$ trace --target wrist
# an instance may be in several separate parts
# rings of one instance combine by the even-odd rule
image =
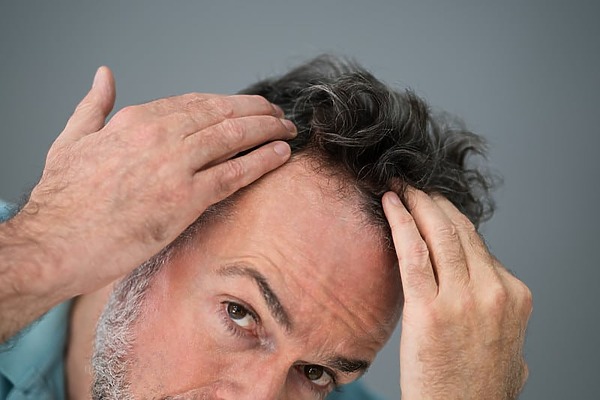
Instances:
[[[0,290],[0,297],[35,297],[57,302],[64,300],[62,293],[65,289],[62,281],[68,279],[63,261],[59,235],[49,229],[52,225],[42,221],[40,216],[25,208],[13,218],[0,225],[0,279],[4,281]]]

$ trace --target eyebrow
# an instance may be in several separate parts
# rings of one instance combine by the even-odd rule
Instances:
[[[218,274],[222,276],[241,276],[251,278],[256,284],[273,318],[289,333],[292,329],[292,323],[288,313],[269,284],[267,278],[258,271],[245,265],[234,264],[228,265],[218,270]],[[327,360],[325,364],[330,368],[341,372],[350,374],[360,372],[361,376],[371,366],[369,361],[357,359],[351,359],[341,356],[334,356]]]
[[[352,359],[344,358],[346,357],[337,356],[328,360],[326,364],[331,368],[338,370],[344,373],[354,373],[359,372],[362,374],[370,367],[370,363],[366,360]]]
[[[228,265],[217,272],[223,276],[243,276],[252,278],[258,287],[261,294],[273,318],[289,333],[292,329],[292,323],[288,313],[283,306],[275,293],[269,284],[265,276],[253,268],[241,265]]]

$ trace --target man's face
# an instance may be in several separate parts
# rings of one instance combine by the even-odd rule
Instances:
[[[368,225],[352,199],[335,199],[338,183],[317,175],[302,162],[293,162],[268,175],[238,199],[229,218],[222,218],[204,227],[190,245],[179,250],[151,281],[140,314],[132,328],[134,343],[126,353],[128,390],[137,398],[257,399],[321,399],[336,386],[351,382],[361,375],[391,334],[397,321],[402,300],[400,282],[393,255],[385,251],[377,231]]]

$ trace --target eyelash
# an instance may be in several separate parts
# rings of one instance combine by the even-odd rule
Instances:
[[[243,308],[253,319],[257,326],[261,325],[260,324],[260,319],[258,316],[250,307],[239,301],[221,301],[220,313],[227,329],[231,333],[235,336],[241,338],[248,338],[248,336],[255,336],[257,335],[252,335],[249,331],[242,328],[237,324],[233,322],[227,311],[227,307],[232,304],[235,304]]]
[[[331,392],[328,389],[327,391],[328,387],[324,387],[313,384],[304,374],[304,368],[307,364],[302,364],[297,367],[298,372],[302,379],[303,384],[308,386],[311,392],[323,399]],[[328,368],[323,367],[323,372],[327,373],[331,378],[331,385],[329,385],[334,387],[331,391],[336,392],[341,392],[343,391],[340,386],[337,382],[338,378],[334,371],[333,371]]]
[[[325,399],[330,392],[327,388],[323,388],[311,383],[309,379],[304,375],[303,369],[305,366],[304,364],[297,366],[297,371],[301,376],[302,381],[303,385],[307,385],[310,391],[321,399]],[[337,376],[334,372],[327,368],[324,368],[324,372],[325,372],[330,376],[332,381],[330,385],[334,387],[332,391],[337,392],[343,392],[340,386],[337,382]]]

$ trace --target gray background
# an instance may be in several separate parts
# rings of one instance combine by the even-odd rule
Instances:
[[[0,197],[14,201],[38,180],[47,149],[90,84],[95,68],[103,63],[113,67],[118,85],[117,107],[187,91],[234,92],[261,77],[283,71],[310,56],[327,50],[355,57],[386,82],[399,87],[410,86],[436,106],[462,116],[472,130],[484,134],[491,144],[491,163],[505,177],[505,185],[497,194],[499,209],[494,219],[483,229],[494,253],[533,289],[535,306],[525,351],[532,372],[522,399],[599,399],[600,339],[597,252],[599,233],[598,146],[600,26],[597,2],[500,1],[492,2],[466,1],[289,1],[152,2],[0,1]],[[398,331],[366,378],[369,385],[390,399],[398,397]]]

